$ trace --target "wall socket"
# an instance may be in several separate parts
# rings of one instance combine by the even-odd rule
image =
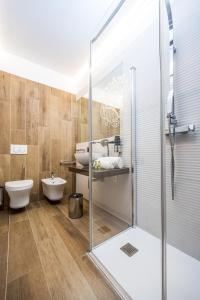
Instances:
[[[28,145],[21,145],[15,144],[11,144],[10,147],[10,154],[20,155],[24,155],[28,153],[27,146]]]

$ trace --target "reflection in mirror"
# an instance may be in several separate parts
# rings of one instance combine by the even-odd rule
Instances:
[[[122,103],[123,96],[124,80],[122,73],[122,65],[120,64],[96,84],[93,89],[93,100],[92,104],[93,116],[93,140],[107,138],[120,135],[120,107]],[[87,96],[79,98],[78,103],[78,142],[84,142],[89,141],[88,130],[88,112],[89,106],[88,97]]]

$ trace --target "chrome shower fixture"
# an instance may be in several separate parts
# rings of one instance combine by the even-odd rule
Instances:
[[[173,20],[172,14],[171,5],[169,0],[165,0],[166,7],[168,20],[169,32],[169,86],[170,84],[167,102],[167,110],[168,128],[168,132],[170,141],[171,153],[171,186],[172,200],[174,200],[174,181],[175,167],[174,150],[176,130],[177,121],[175,113],[174,92],[174,54],[176,50],[174,45]]]

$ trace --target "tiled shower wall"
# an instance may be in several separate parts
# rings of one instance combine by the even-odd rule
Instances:
[[[175,60],[175,93],[176,113],[179,125],[184,125],[190,123],[195,124],[196,128],[195,133],[178,136],[176,139],[175,156],[175,200],[171,200],[170,177],[170,151],[168,138],[166,137],[167,209],[167,237],[168,243],[199,260],[200,258],[200,86],[199,88],[200,80],[200,34],[199,27],[200,9],[198,0],[173,1],[174,32],[176,49]],[[140,37],[134,45],[132,53],[137,69],[137,105],[136,126],[137,144],[136,142],[137,156],[137,206],[138,226],[159,237],[161,232],[160,205],[160,115],[159,65],[158,44],[158,19],[153,25]],[[165,51],[165,95],[167,99],[168,85],[168,38],[166,38]],[[146,54],[148,48],[148,56]]]
[[[200,50],[200,33],[199,29],[200,9],[199,0],[183,0],[181,1],[174,1],[173,11],[174,17],[175,43],[176,49],[175,58],[175,106],[178,123],[180,125],[195,124],[196,128],[195,133],[185,135],[177,136],[176,140],[175,155],[175,201],[171,200],[170,187],[170,169],[169,171],[170,157],[169,145],[167,142],[167,237],[169,242],[176,247],[196,258],[200,260]]]

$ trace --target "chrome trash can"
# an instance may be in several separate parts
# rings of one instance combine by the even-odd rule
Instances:
[[[73,219],[79,218],[83,216],[83,194],[79,193],[74,193],[69,196],[69,208],[68,213],[69,211],[69,217]]]

